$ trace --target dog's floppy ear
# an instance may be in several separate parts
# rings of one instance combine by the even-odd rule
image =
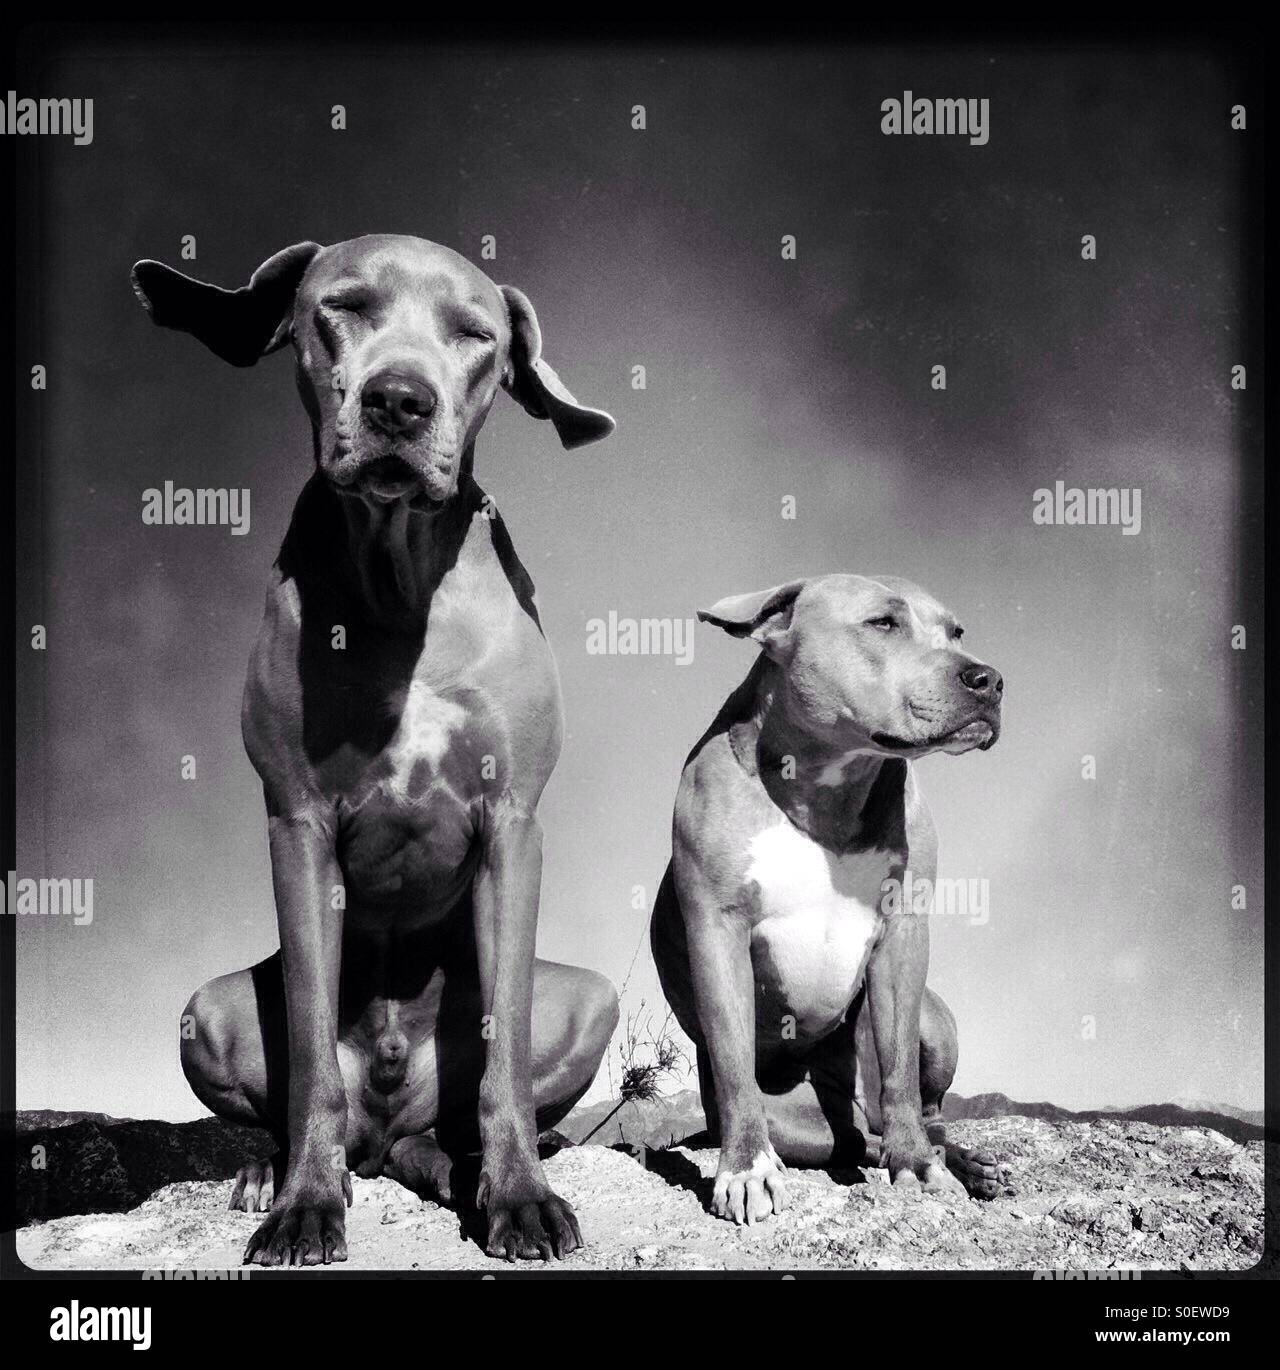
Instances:
[[[200,340],[217,355],[237,366],[247,367],[286,343],[296,291],[310,262],[321,249],[318,243],[303,241],[274,254],[254,272],[248,284],[236,290],[227,290],[193,279],[157,261],[146,259],[135,263],[131,277],[134,291],[157,325],[186,332]]]
[[[772,655],[779,649],[789,626],[795,600],[807,582],[803,579],[793,581],[762,591],[726,597],[707,609],[698,611],[698,618],[721,628],[734,637],[751,637]]]
[[[541,333],[534,308],[523,292],[514,287],[503,285],[500,289],[507,305],[511,329],[510,359],[501,384],[532,417],[551,420],[564,447],[574,448],[606,437],[615,430],[615,422],[609,414],[580,404],[564,385],[556,373],[541,357]]]

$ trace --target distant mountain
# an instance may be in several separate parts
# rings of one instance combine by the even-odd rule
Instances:
[[[1015,1101],[1002,1093],[984,1093],[969,1097],[950,1092],[944,1099],[944,1117],[949,1119],[984,1118],[1012,1115],[1034,1117],[1052,1121],[1069,1121],[1075,1116],[1068,1110],[1048,1102],[1027,1103]],[[1122,1116],[1123,1110],[1098,1110],[1094,1116]]]
[[[1236,1109],[1228,1113],[1216,1108],[1186,1108],[1173,1104],[1153,1104],[1124,1109],[1112,1108],[1075,1112],[1047,1102],[1018,1102],[1001,1093],[987,1093],[968,1097],[949,1093],[944,1102],[944,1116],[949,1119],[988,1118],[1004,1116],[1027,1116],[1054,1122],[1092,1122],[1101,1119],[1145,1122],[1169,1126],[1207,1126],[1240,1143],[1263,1138],[1262,1114]],[[689,1089],[642,1104],[628,1103],[590,1138],[591,1142],[612,1145],[620,1141],[660,1148],[706,1128],[698,1092]],[[574,1109],[557,1130],[578,1143],[618,1105],[616,1099]]]
[[[612,1145],[622,1142],[646,1145],[653,1148],[665,1147],[705,1129],[705,1119],[698,1092],[692,1089],[684,1090],[643,1103],[632,1102],[625,1104],[612,1118],[608,1117],[619,1104],[616,1099],[576,1108],[558,1126],[557,1130],[577,1144],[590,1135],[591,1144]]]
[[[1187,1096],[1178,1096],[1168,1103],[1189,1113],[1212,1113],[1235,1119],[1265,1128],[1265,1113],[1263,1109],[1246,1109],[1233,1105]],[[1131,1110],[1125,1107],[1109,1104],[1103,1106],[1100,1112],[1104,1114],[1123,1114]],[[1152,1107],[1149,1105],[1136,1105],[1132,1108]]]
[[[1081,1111],[1071,1111],[1047,1102],[1026,1103],[1012,1100],[1002,1093],[987,1093],[969,1097],[949,1093],[944,1100],[944,1117],[949,1119],[984,1118],[1013,1115],[1033,1117],[1055,1122],[1092,1122],[1103,1119],[1143,1122],[1166,1126],[1202,1126],[1212,1128],[1240,1144],[1265,1137],[1261,1114],[1238,1110],[1229,1115],[1212,1109],[1187,1109],[1175,1104],[1152,1104],[1123,1109],[1111,1108]]]
[[[1188,1097],[1177,1097],[1170,1101],[1173,1105],[1190,1112],[1212,1112],[1231,1117],[1263,1127],[1265,1116],[1263,1109],[1246,1109],[1223,1103]]]
[[[20,1134],[39,1128],[52,1128],[84,1121],[102,1124],[112,1124],[122,1120],[103,1113],[46,1109],[18,1111],[14,1116],[16,1131]]]

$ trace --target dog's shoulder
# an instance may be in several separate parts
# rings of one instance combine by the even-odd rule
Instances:
[[[912,867],[918,871],[924,871],[936,866],[938,844],[937,832],[932,813],[926,801],[912,766],[907,764],[904,793],[905,836]]]
[[[677,876],[694,865],[721,885],[743,875],[749,856],[749,838],[770,823],[772,805],[758,777],[748,773],[732,746],[732,718],[723,727],[709,731],[687,761],[677,792],[673,825],[673,849]]]

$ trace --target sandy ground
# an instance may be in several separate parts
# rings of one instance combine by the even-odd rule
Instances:
[[[951,1123],[956,1141],[993,1148],[1012,1169],[1014,1192],[987,1203],[895,1191],[880,1172],[793,1172],[788,1212],[748,1230],[714,1219],[706,1209],[717,1153],[712,1149],[648,1151],[642,1159],[600,1146],[567,1147],[546,1161],[548,1180],[576,1209],[589,1246],[558,1265],[563,1270],[879,1269],[1244,1269],[1261,1259],[1263,1207],[1262,1142],[1241,1146],[1206,1128],[1167,1128],[1132,1122],[1054,1123],[1019,1116]],[[230,1186],[223,1180],[171,1184],[128,1213],[66,1216],[18,1232],[17,1253],[27,1265],[41,1269],[234,1270],[258,1218],[226,1209]],[[349,1270],[495,1270],[495,1265],[462,1230],[456,1214],[420,1200],[388,1178],[354,1181],[355,1201],[347,1220]],[[251,1278],[272,1278],[255,1267]]]

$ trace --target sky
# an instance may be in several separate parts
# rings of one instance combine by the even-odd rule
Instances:
[[[261,793],[238,733],[241,688],[271,566],[312,457],[287,353],[241,371],[148,322],[128,287],[131,263],[152,256],[229,287],[286,244],[384,231],[423,235],[477,260],[485,234],[497,239],[490,275],[523,288],[539,311],[546,357],[579,398],[616,416],[615,436],[573,453],[501,395],[477,446],[476,477],[497,501],[537,591],[564,688],[566,743],[540,809],[546,837],[539,954],[599,969],[623,990],[624,1016],[664,1014],[646,939],[648,909],[669,855],[670,814],[684,756],[753,659],[753,648],[700,624],[692,661],[588,653],[588,622],[609,616],[683,618],[725,596],[829,571],[903,574],[933,592],[967,625],[966,645],[1005,674],[1005,733],[992,752],[926,759],[918,773],[940,833],[940,874],[989,881],[988,919],[934,918],[930,980],[960,1021],[959,1093],[993,1090],[1081,1109],[1189,1097],[1258,1108],[1262,1093],[1261,570],[1240,553],[1261,517],[1240,474],[1250,402],[1228,385],[1246,347],[1241,137],[1228,128],[1233,76],[1212,54],[1047,47],[521,46],[308,46],[296,38],[280,48],[163,40],[54,54],[36,92],[95,99],[93,144],[37,140],[38,190],[21,227],[31,252],[22,337],[50,374],[21,480],[18,622],[47,625],[48,649],[19,654],[18,874],[93,877],[94,922],[24,919],[18,924],[18,1105],[181,1119],[203,1115],[177,1066],[178,1015],[199,983],[267,956],[277,945]],[[252,531],[143,525],[142,491],[164,484],[250,488]],[[1142,490],[1142,531],[1033,524],[1034,493],[1055,483]],[[902,94],[989,99],[990,141],[884,135],[880,104]]]

